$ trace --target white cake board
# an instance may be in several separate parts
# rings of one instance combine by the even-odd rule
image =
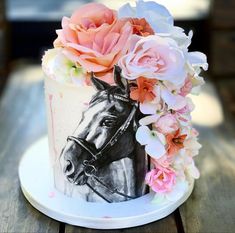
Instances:
[[[152,201],[154,194],[150,193],[134,200],[118,203],[94,203],[86,202],[78,198],[70,198],[61,193],[54,188],[54,184],[52,170],[49,163],[48,145],[47,138],[43,138],[30,147],[23,156],[19,166],[19,176],[22,190],[27,200],[37,209],[46,215],[56,220],[78,226],[99,229],[112,229],[125,228],[143,225],[163,218],[170,214],[184,202],[185,202],[192,192],[194,183],[193,181],[186,193],[178,200],[174,202],[167,201],[160,204],[152,203]]]

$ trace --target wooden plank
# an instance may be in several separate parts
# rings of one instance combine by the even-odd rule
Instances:
[[[6,52],[5,45],[5,31],[4,29],[0,27],[0,71],[2,72],[6,67],[6,55],[5,50]]]
[[[220,95],[223,101],[222,105],[227,107],[226,108],[233,117],[235,118],[235,91],[234,93],[235,87],[235,82],[234,77],[233,75],[231,79],[226,79],[224,78],[219,80],[218,78],[216,87],[217,85],[218,92]]]
[[[20,189],[18,177],[18,165],[21,157],[24,152],[30,145],[44,134],[46,133],[44,102],[43,92],[42,73],[39,66],[26,69],[20,69],[12,74],[0,101],[0,127],[1,131],[0,136],[0,217],[0,232],[59,232],[59,223],[49,218],[35,210],[25,199]]]
[[[79,227],[75,227],[70,225],[66,225],[65,228],[65,233],[112,233],[164,233],[176,233],[177,231],[176,223],[174,218],[174,214],[171,214],[171,215],[161,220],[157,221],[153,223],[147,224],[143,226],[126,229],[110,230],[100,230],[90,229]]]
[[[4,23],[2,22],[5,21],[5,14],[6,6],[5,8],[6,3],[5,5],[5,0],[0,0],[0,23]]]
[[[231,31],[225,31],[227,32],[221,31],[213,31],[212,34],[212,48],[211,53],[212,61],[211,66],[213,74],[218,75],[234,74],[235,72],[235,58],[234,60],[235,54],[235,30]]]
[[[8,32],[8,25],[6,21],[5,15],[6,9],[5,4],[5,0],[0,0],[0,77],[0,92],[1,94],[1,90],[4,85],[6,81],[8,69],[8,62],[9,55],[7,38]]]
[[[235,4],[234,0],[214,0],[212,6],[212,19],[211,21],[213,28],[220,29],[234,29],[235,27],[235,13],[234,15]]]
[[[198,124],[197,127],[200,133],[200,141],[203,146],[197,161],[198,166],[201,172],[201,178],[196,183],[193,193],[187,202],[180,208],[180,212],[185,232],[195,233],[196,232],[234,232],[235,226],[235,141],[235,131],[233,123],[222,110],[222,107],[214,88],[208,84],[207,85],[202,96],[205,97],[200,99],[200,97],[195,98],[196,102],[196,110],[200,111],[198,116],[201,114],[207,114],[201,120],[195,119]],[[209,111],[202,111],[204,108],[204,110],[209,108]],[[205,120],[209,118],[209,122]]]

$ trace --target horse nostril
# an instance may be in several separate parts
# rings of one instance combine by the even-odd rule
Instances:
[[[72,168],[72,162],[71,161],[67,161],[67,169],[69,172]]]
[[[67,160],[65,161],[64,172],[67,176],[72,174],[74,171],[74,166],[72,162],[69,160]]]

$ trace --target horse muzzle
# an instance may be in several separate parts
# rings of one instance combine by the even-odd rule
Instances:
[[[68,181],[73,184],[78,185],[84,185],[87,181],[87,177],[83,171],[84,170],[78,171],[72,161],[68,160],[66,160],[64,166],[63,171]]]

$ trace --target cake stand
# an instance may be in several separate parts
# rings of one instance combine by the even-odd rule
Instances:
[[[194,182],[192,181],[188,189],[178,200],[173,202],[167,201],[161,204],[152,202],[154,194],[150,193],[136,199],[119,203],[94,203],[86,202],[78,198],[70,198],[61,193],[54,188],[54,183],[52,171],[49,161],[48,146],[47,138],[45,137],[33,144],[22,157],[19,167],[19,177],[22,191],[27,200],[38,210],[48,216],[59,221],[74,225],[79,226],[97,229],[114,229],[125,228],[143,225],[160,219],[165,217],[171,213],[187,200],[193,190]]]

